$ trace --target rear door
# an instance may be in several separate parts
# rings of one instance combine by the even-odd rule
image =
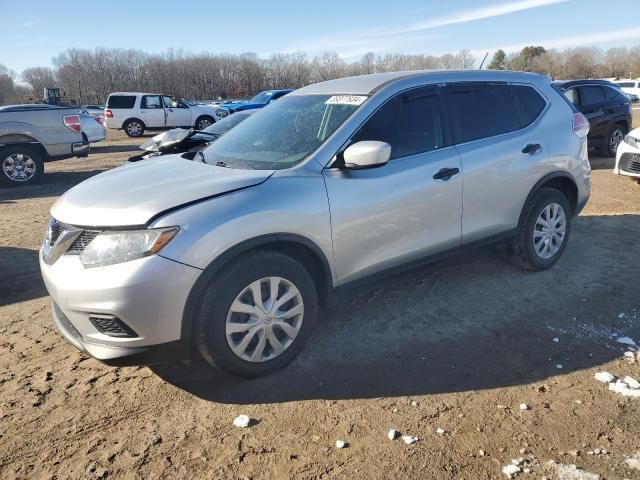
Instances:
[[[608,117],[605,111],[605,97],[603,88],[597,85],[586,85],[577,87],[576,88],[578,95],[578,106],[580,110],[586,117],[590,123],[589,139],[599,141],[604,140],[608,129]]]
[[[462,244],[509,232],[516,227],[526,197],[535,183],[549,169],[549,155],[545,140],[536,128],[537,120],[547,105],[543,97],[531,86],[512,86],[506,83],[469,82],[445,85],[447,103],[456,147],[461,157],[464,183],[463,192]],[[522,98],[516,96],[516,88],[531,89],[522,92]],[[527,100],[532,94],[535,101]],[[525,101],[531,110],[524,108]]]
[[[447,137],[447,130],[442,128],[443,111],[438,87],[421,87],[397,95],[385,103],[352,137],[351,144],[366,140],[384,141],[392,146],[391,160],[384,166],[365,170],[325,169],[324,174],[330,206],[335,261],[339,283],[343,283],[421,257],[459,246],[462,204],[462,186],[460,157]],[[448,176],[437,175],[444,170],[451,172]]]
[[[141,99],[140,112],[141,120],[143,120],[147,128],[161,128],[165,126],[165,112],[160,95],[144,95]]]

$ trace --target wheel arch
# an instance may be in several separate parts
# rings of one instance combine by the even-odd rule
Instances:
[[[276,233],[255,237],[244,241],[227,250],[212,261],[201,274],[189,293],[183,313],[181,331],[181,337],[183,341],[191,341],[193,330],[193,324],[196,310],[207,285],[215,275],[241,255],[252,251],[267,250],[277,251],[294,259],[300,263],[309,271],[317,290],[320,304],[326,304],[333,284],[330,263],[320,248],[311,240],[301,235],[286,233]]]
[[[124,129],[127,123],[131,121],[137,121],[141,123],[146,130],[147,128],[146,123],[141,119],[137,117],[129,117],[122,122],[122,128]]]
[[[198,115],[195,120],[194,123],[194,128],[197,128],[197,126],[199,122],[202,118],[210,118],[212,122],[212,124],[216,123],[215,117],[211,114],[205,113],[201,113],[203,114]]]
[[[42,155],[44,161],[50,156],[47,151],[40,141],[26,134],[9,134],[7,135],[0,136],[0,150],[7,148],[19,146],[24,146],[35,150]]]
[[[578,188],[575,180],[568,172],[560,171],[556,171],[546,175],[537,182],[530,191],[523,205],[518,224],[521,223],[526,206],[534,195],[542,188],[551,188],[560,191],[567,198],[572,210],[572,214],[573,216],[576,212],[578,201]]]

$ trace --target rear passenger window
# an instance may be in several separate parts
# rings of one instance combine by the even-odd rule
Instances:
[[[545,107],[546,103],[542,96],[532,87],[521,85],[512,85],[519,111],[520,119],[520,126],[523,128],[533,123],[539,116]]]
[[[519,124],[513,96],[510,86],[503,84],[490,84],[460,84],[447,86],[449,108],[451,116],[454,133],[457,142],[462,143],[489,137],[518,130]]]
[[[438,88],[431,87],[417,89],[397,95],[381,107],[361,128],[352,139],[352,143],[367,140],[373,140],[387,142],[392,148],[391,159],[402,157],[435,150],[444,146],[437,89]]]
[[[159,109],[163,108],[162,105],[160,96],[143,96],[141,104],[141,108],[145,109]]]
[[[135,103],[136,97],[134,96],[115,96],[113,95],[108,98],[107,107],[111,109],[128,109],[133,108]]]
[[[580,101],[580,105],[585,107],[597,105],[604,103],[604,94],[602,89],[598,86],[586,86],[582,87],[579,87]]]

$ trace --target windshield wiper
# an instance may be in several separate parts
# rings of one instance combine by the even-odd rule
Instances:
[[[217,161],[215,164],[215,166],[226,168],[231,168],[228,164],[222,161]]]

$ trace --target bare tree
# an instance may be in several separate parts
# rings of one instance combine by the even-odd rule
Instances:
[[[48,87],[52,87],[56,85],[54,71],[48,67],[32,67],[24,70],[21,74],[22,79],[32,88],[34,97],[38,98],[43,95],[44,88]]]

